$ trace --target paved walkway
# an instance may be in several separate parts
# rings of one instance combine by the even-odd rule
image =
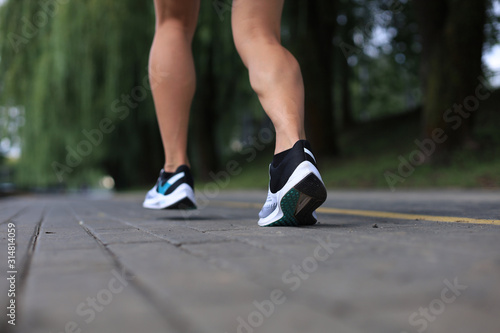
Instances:
[[[500,323],[500,192],[494,192],[330,192],[318,225],[305,228],[259,228],[256,224],[256,216],[265,192],[223,192],[213,199],[201,198],[202,209],[190,212],[145,210],[140,207],[140,195],[121,195],[110,198],[69,196],[19,197],[0,200],[0,299],[4,313],[14,313],[8,306],[15,300],[15,327],[7,323],[11,318],[2,313],[1,332],[44,333],[76,332],[99,333],[213,332],[328,333],[472,332],[499,333]],[[9,233],[15,228],[15,261],[8,262]],[[435,222],[444,216],[451,222]]]

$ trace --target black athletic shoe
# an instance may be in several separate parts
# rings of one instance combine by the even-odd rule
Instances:
[[[259,214],[260,219],[257,223],[261,226],[289,226],[312,225],[317,222],[315,211],[326,199],[327,192],[317,167],[315,158],[311,150],[309,142],[305,140],[299,140],[291,149],[275,156],[269,168],[270,180],[268,195],[266,202]]]
[[[160,171],[160,175],[156,184],[147,194],[143,203],[143,208],[156,209],[196,209],[196,202],[194,194],[194,190],[193,179],[189,167],[183,165],[178,167],[175,173],[166,173],[163,169]]]

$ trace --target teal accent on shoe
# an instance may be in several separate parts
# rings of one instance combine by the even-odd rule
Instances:
[[[168,189],[168,188],[172,185],[167,182],[166,182],[162,185],[158,186],[158,193],[165,194]]]
[[[282,218],[266,226],[268,227],[273,226],[298,226],[299,224],[295,216],[295,211],[300,196],[300,192],[294,188],[290,189],[282,199],[280,203],[283,214]]]

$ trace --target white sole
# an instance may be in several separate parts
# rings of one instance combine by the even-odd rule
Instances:
[[[310,215],[313,215],[314,207],[322,204],[326,199],[326,191],[320,174],[316,167],[309,161],[304,161],[296,168],[283,188],[275,194],[276,198],[277,206],[274,211],[264,218],[260,218],[258,222],[258,226],[285,225],[303,225],[297,217],[304,210],[309,210],[313,208]],[[300,182],[307,181],[313,182],[316,189],[302,193],[302,190],[296,188]],[[282,205],[287,207],[288,211],[284,215]],[[299,187],[307,186],[307,184],[302,184]],[[287,196],[284,201],[285,196]]]
[[[190,186],[186,184],[181,184],[171,193],[167,195],[160,194],[156,190],[156,186],[151,190],[150,190],[149,194],[154,194],[154,197],[149,199],[145,199],[143,203],[144,208],[161,210],[174,206],[179,203],[186,199],[190,200],[193,206],[195,206],[190,208],[195,208],[196,202],[194,192]]]

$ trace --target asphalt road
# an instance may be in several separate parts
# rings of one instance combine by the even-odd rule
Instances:
[[[330,332],[409,333],[413,332],[500,333],[500,192],[428,191],[415,192],[330,191],[328,200],[318,214],[320,223],[311,227],[295,228],[285,227],[263,228],[256,226],[256,216],[266,196],[263,191],[221,192],[198,192],[200,210],[190,212],[145,210],[141,206],[142,195],[94,196],[31,196],[0,199],[0,299],[4,313],[0,325],[1,332],[57,333],[64,332],[127,333],[148,332],[266,332],[279,333]],[[9,253],[8,244],[13,235],[17,245],[14,253]]]

